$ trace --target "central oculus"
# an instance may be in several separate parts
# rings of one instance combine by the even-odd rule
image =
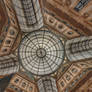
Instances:
[[[40,58],[44,58],[46,55],[46,50],[43,48],[39,48],[36,52],[37,56]]]

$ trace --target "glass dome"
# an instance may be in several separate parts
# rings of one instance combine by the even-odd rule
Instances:
[[[19,60],[24,68],[28,71],[29,71],[34,74],[37,75],[46,75],[51,74],[56,71],[63,62],[64,60],[64,49],[63,44],[59,37],[57,36],[53,33],[49,31],[43,30],[36,30],[38,31],[34,31],[30,33],[23,38],[21,42],[18,50],[19,56]]]

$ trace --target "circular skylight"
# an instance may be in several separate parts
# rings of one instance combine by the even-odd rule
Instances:
[[[19,60],[24,68],[28,71],[36,75],[46,75],[51,74],[56,71],[63,62],[64,58],[64,48],[62,42],[58,36],[57,36],[53,33],[49,31],[44,30],[40,30],[38,31],[34,31],[25,36],[21,42],[18,50],[19,54]]]

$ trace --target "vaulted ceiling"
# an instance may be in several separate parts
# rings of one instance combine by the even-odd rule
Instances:
[[[91,92],[92,90],[92,35],[92,0],[0,0],[0,82],[2,86],[0,86],[0,92],[4,89],[6,90],[3,92]],[[8,78],[8,81],[7,86],[5,82],[6,81],[6,83]],[[2,85],[2,83],[5,84],[5,85]],[[9,77],[12,76],[11,78]]]

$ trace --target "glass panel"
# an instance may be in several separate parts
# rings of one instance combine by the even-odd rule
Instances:
[[[80,0],[80,1],[74,9],[75,10],[78,12],[86,5],[87,5],[89,1],[92,1],[90,0]]]

